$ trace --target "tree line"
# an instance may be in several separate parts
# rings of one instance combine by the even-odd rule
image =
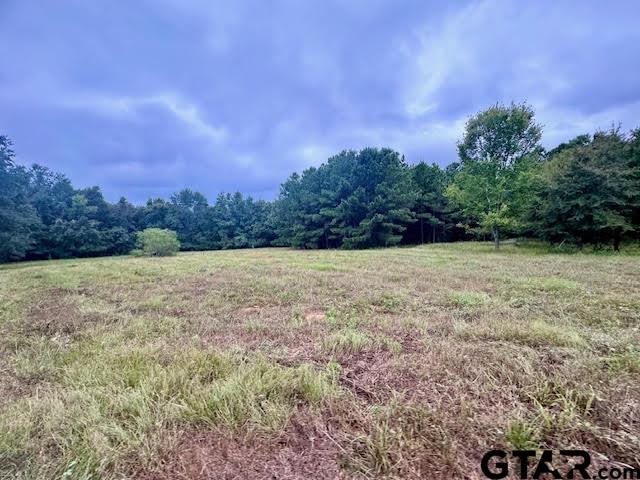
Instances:
[[[503,237],[522,236],[537,238],[553,243],[610,245],[617,250],[624,239],[637,239],[640,233],[640,128],[624,134],[619,128],[582,135],[547,152],[541,145],[542,127],[535,122],[533,110],[527,104],[495,105],[469,118],[458,146],[458,161],[444,168],[423,162],[410,166],[400,154],[390,149],[366,148],[359,151],[344,151],[328,159],[324,164],[291,175],[282,185],[275,201],[256,200],[240,193],[220,193],[212,204],[200,193],[186,188],[166,199],[154,198],[137,207],[123,198],[114,204],[105,200],[98,186],[76,190],[67,177],[38,164],[28,168],[16,164],[12,141],[0,135],[0,261],[127,254],[135,247],[136,233],[151,227],[176,231],[182,250],[200,250],[278,246],[305,248],[361,248],[491,237],[498,248]]]

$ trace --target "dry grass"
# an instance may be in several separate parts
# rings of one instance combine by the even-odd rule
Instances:
[[[270,249],[182,254],[171,258],[113,258],[26,263],[0,267],[0,478],[46,479],[133,478],[398,478],[480,478],[479,459],[489,448],[586,448],[598,464],[617,463],[638,466],[640,457],[640,256],[549,254],[526,247],[508,246],[497,254],[486,244],[453,244],[368,251],[301,251]]]

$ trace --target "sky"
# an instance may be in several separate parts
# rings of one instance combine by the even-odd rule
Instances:
[[[456,143],[469,116],[498,102],[529,102],[544,129],[543,144],[550,148],[577,135],[620,124],[624,131],[640,126],[640,1],[554,1],[518,2],[499,0],[459,2],[395,0],[258,0],[254,1],[170,0],[0,0],[0,133],[12,138],[19,164],[39,163],[68,176],[77,188],[98,184],[111,202],[122,196],[139,205],[151,197],[166,197],[186,186],[201,192],[211,200],[221,191],[238,191],[269,200],[278,195],[279,186],[292,172],[319,165],[341,150],[385,145],[403,154],[409,163],[424,161],[445,165],[456,160]]]

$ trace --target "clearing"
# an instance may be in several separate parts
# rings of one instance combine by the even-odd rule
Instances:
[[[463,243],[363,251],[305,251],[269,249],[185,253],[165,258],[119,257],[15,264],[0,267],[0,478],[220,479],[225,478],[483,478],[479,468],[481,456],[491,448],[585,448],[597,465],[640,465],[640,256],[547,254],[509,244],[496,254],[488,243]]]

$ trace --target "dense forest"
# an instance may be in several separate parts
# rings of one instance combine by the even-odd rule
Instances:
[[[498,249],[501,238],[519,236],[538,238],[552,243],[610,245],[617,250],[624,239],[637,239],[640,233],[640,128],[625,134],[617,128],[579,136],[548,151],[541,146],[542,128],[535,122],[533,110],[527,104],[496,105],[470,118],[458,146],[458,161],[443,169],[435,163],[408,165],[403,156],[390,149],[366,148],[360,151],[343,151],[320,165],[291,175],[281,186],[279,196],[273,201],[255,200],[240,193],[221,193],[211,205],[203,194],[185,189],[166,199],[149,199],[145,205],[135,206],[123,198],[113,204],[105,200],[98,186],[76,190],[66,176],[39,165],[28,168],[16,164],[11,140],[0,135],[0,261],[126,254],[135,247],[136,233],[152,226],[176,231],[183,251],[274,246],[306,248],[362,248],[412,243],[441,242],[475,238],[492,238]]]

